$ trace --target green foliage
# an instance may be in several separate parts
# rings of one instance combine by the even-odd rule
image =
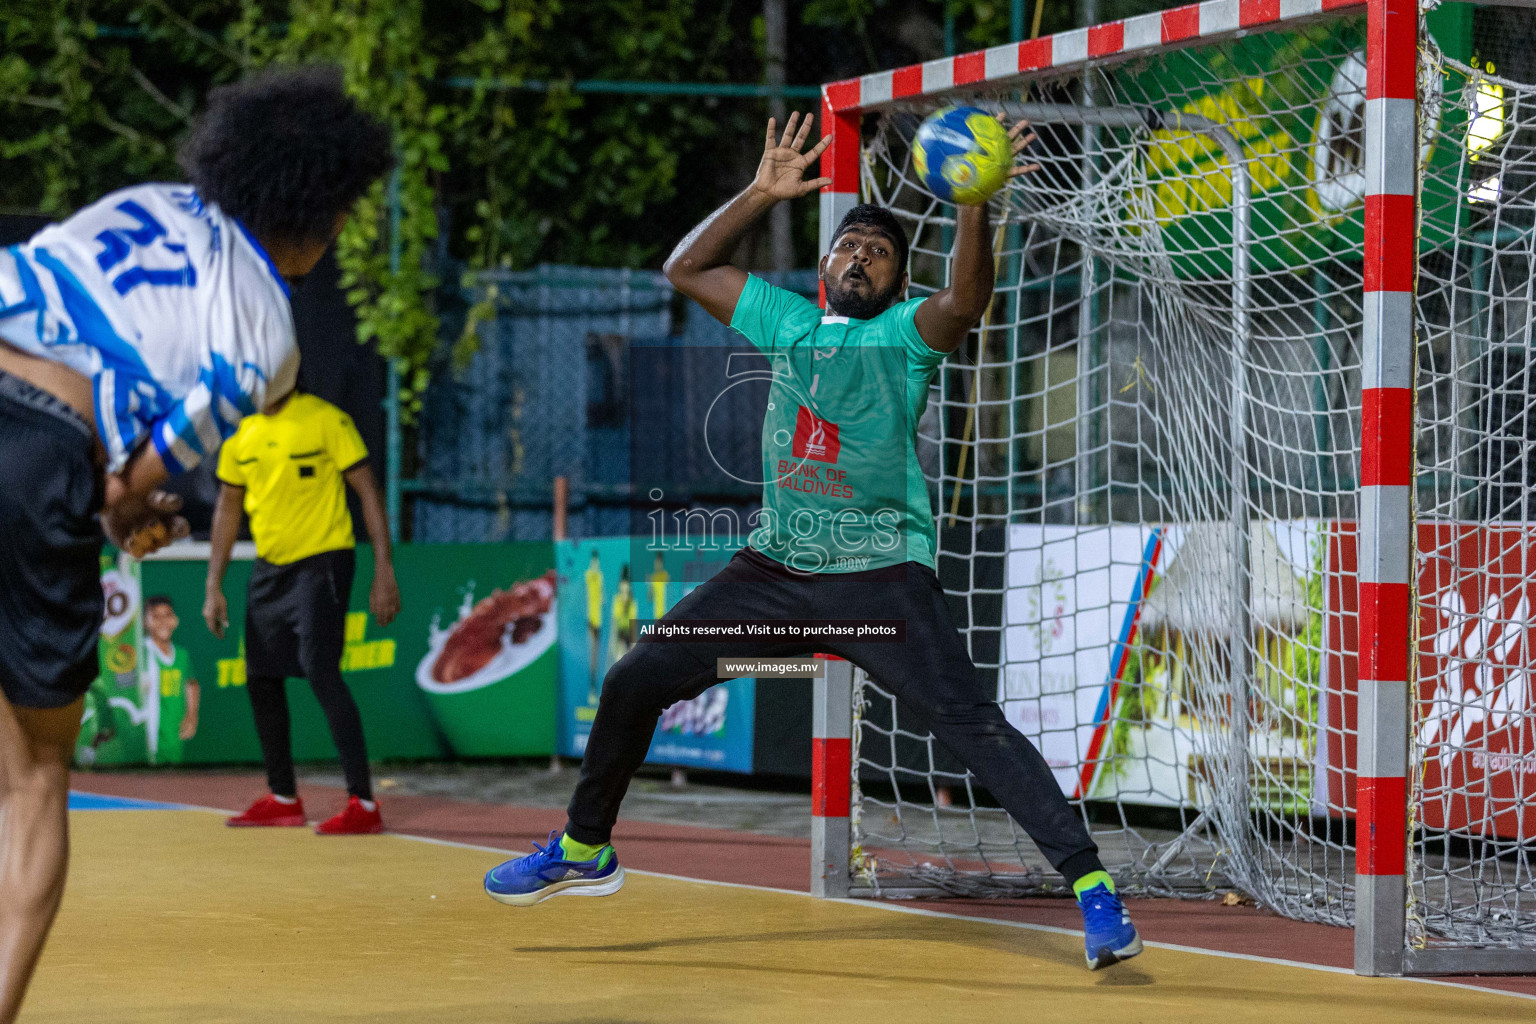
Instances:
[[[210,88],[272,63],[335,62],[358,100],[393,124],[398,142],[399,173],[363,199],[336,249],[346,290],[359,316],[359,338],[397,362],[408,414],[415,409],[438,351],[437,278],[494,267],[524,269],[541,262],[634,267],[656,265],[679,236],[750,177],[767,105],[762,101],[576,93],[570,85],[585,78],[730,83],[760,81],[764,66],[761,0],[181,0],[9,0],[0,35],[0,209],[62,216],[113,189],[142,180],[176,180],[175,148]],[[1006,38],[1011,0],[789,0],[789,81],[804,85],[928,57],[948,2],[964,47],[992,45]],[[494,297],[481,294],[452,353],[460,364],[475,345],[477,326],[494,313]],[[815,204],[800,206],[802,260],[813,255]],[[1076,6],[1054,2],[1045,7],[1045,32],[1068,26]],[[389,188],[400,197],[392,254]]]
[[[679,179],[690,163],[707,157],[736,116],[694,99],[574,94],[564,83],[585,78],[720,81],[733,79],[725,56],[742,43],[732,35],[733,4],[691,0],[586,0],[580,3],[530,3],[517,24],[525,38],[506,37],[490,47],[485,36],[462,49],[446,74],[514,85],[527,79],[555,84],[545,93],[479,87],[454,96],[462,122],[475,127],[454,174],[474,184],[449,190],[449,212],[454,225],[469,225],[455,241],[474,266],[528,267],[539,261],[634,267],[657,261],[672,237],[655,231],[679,196]]]
[[[893,63],[875,56],[883,50],[879,38],[892,23],[917,18],[941,22],[947,15],[955,21],[957,50],[966,51],[999,45],[1010,38],[1015,0],[833,0],[808,0],[803,7],[803,23],[823,29],[853,32],[870,61],[871,68]],[[1083,0],[1023,0],[1024,36],[1028,37],[1037,16],[1042,36],[1082,26]],[[1096,21],[1110,21],[1176,6],[1184,0],[1098,0]],[[907,59],[929,59],[933,54],[908,55]]]
[[[33,211],[64,217],[85,201],[129,182],[174,174],[174,140],[190,120],[190,113],[207,87],[238,72],[229,57],[215,54],[167,15],[161,4],[105,0],[87,5],[69,0],[9,0],[0,27],[0,157],[7,173],[0,177],[0,209]],[[101,31],[101,21],[132,29],[133,40]],[[166,68],[152,80],[141,68]]]
[[[402,376],[402,410],[409,419],[418,410],[437,336],[437,319],[428,302],[438,282],[428,270],[430,250],[438,233],[431,176],[448,169],[443,126],[450,116],[447,107],[428,98],[438,64],[423,35],[423,0],[294,0],[281,11],[262,12],[270,17],[286,12],[286,24],[251,17],[259,6],[252,3],[233,34],[262,65],[328,60],[341,66],[347,87],[362,105],[390,123],[394,130],[397,168],[387,183],[378,183],[361,201],[335,248],[342,285],[358,314],[358,341],[375,343],[381,355],[394,361]]]
[[[406,414],[416,411],[439,340],[434,300],[445,257],[470,272],[491,267],[525,268],[541,261],[637,266],[658,261],[666,245],[714,201],[723,161],[709,161],[722,129],[747,131],[758,111],[726,112],[699,100],[575,95],[565,82],[587,78],[727,81],[760,74],[752,41],[732,34],[733,4],[696,0],[453,0],[245,0],[238,4],[192,0],[12,0],[0,32],[0,152],[8,172],[0,182],[0,208],[64,216],[107,191],[142,180],[176,180],[175,146],[209,88],[266,65],[324,61],[340,65],[350,92],[394,127],[399,168],[362,200],[336,248],[343,286],[358,315],[358,336],[398,365]],[[471,316],[455,355],[464,358],[484,311]],[[707,187],[679,188],[707,168]],[[518,90],[529,79],[553,83],[547,90]],[[456,79],[477,80],[474,89],[454,86]],[[392,188],[399,217],[390,224]]]

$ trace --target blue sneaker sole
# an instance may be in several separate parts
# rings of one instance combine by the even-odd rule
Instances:
[[[1143,944],[1138,934],[1130,943],[1118,950],[1113,950],[1107,947],[1102,947],[1098,952],[1097,956],[1085,956],[1087,965],[1089,970],[1098,970],[1137,956],[1143,951]]]
[[[561,895],[601,897],[614,894],[622,888],[625,880],[625,871],[620,865],[612,875],[600,880],[574,879],[557,882],[531,893],[513,894],[497,893],[486,886],[485,893],[499,903],[514,906],[532,906],[546,899]]]

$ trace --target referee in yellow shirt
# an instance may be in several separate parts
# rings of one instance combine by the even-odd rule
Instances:
[[[341,759],[349,795],[347,807],[315,828],[319,834],[370,834],[384,829],[373,795],[365,741],[358,708],[340,672],[347,609],[355,568],[353,523],[345,500],[343,480],[357,492],[375,558],[369,609],[380,625],[387,625],[400,610],[400,597],[392,566],[387,517],[363,442],[350,418],[329,402],[297,391],[275,409],[245,418],[220,451],[217,473],[222,485],[213,520],[204,617],[212,633],[222,639],[229,621],[222,583],[239,529],[242,506],[249,517],[258,557],[249,584],[245,629],[246,682],[271,792],[227,823],[242,826],[300,826],[307,822],[295,782],[285,681],[289,676],[307,678],[323,711]]]

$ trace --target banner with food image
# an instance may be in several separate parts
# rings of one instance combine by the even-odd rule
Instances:
[[[555,672],[556,605],[553,569],[530,578],[499,580],[480,571],[459,588],[461,596],[457,608],[436,610],[429,625],[428,649],[417,664],[414,676],[451,748],[459,756],[505,756],[551,750],[554,728],[554,690],[549,684]]]
[[[640,539],[614,537],[557,542],[555,549],[559,614],[560,680],[559,751],[566,756],[581,757],[597,710],[604,676],[635,642],[640,622],[659,619],[696,585],[697,573],[687,571],[685,551],[651,552]],[[663,712],[646,760],[651,763],[751,773],[752,769],[756,687],[754,679],[734,679],[715,685],[693,700],[677,702]]]

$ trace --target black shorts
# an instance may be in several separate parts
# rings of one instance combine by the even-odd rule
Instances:
[[[0,653],[0,690],[13,706],[41,709],[66,707],[86,692],[99,670],[99,633],[103,617],[100,555],[104,541],[97,516],[102,507],[103,476],[94,459],[94,432],[86,420],[64,402],[22,380],[0,371]]]
[[[355,568],[355,550],[348,548],[322,553],[279,566],[258,558],[250,580],[246,613],[246,663],[248,676],[310,678],[315,665],[335,667],[342,657],[345,639],[345,620]]]

